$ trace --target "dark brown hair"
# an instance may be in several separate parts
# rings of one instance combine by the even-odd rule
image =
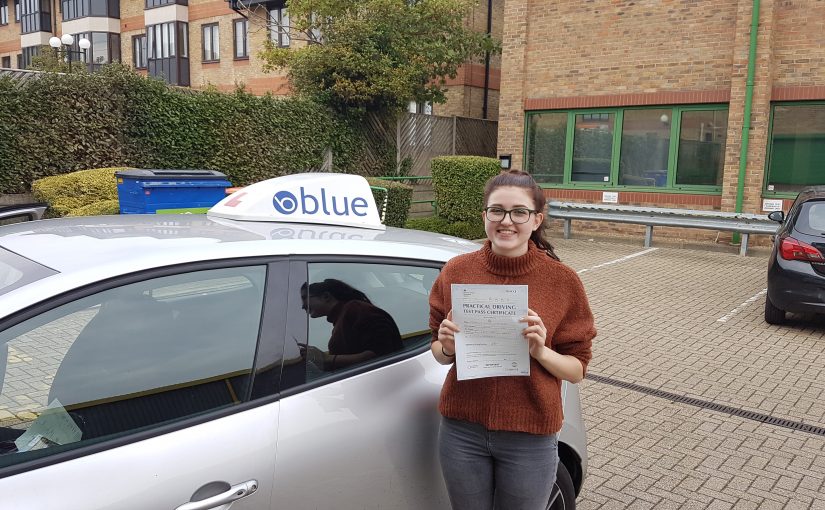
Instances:
[[[534,210],[545,215],[542,223],[539,228],[532,232],[530,238],[536,245],[539,248],[543,250],[552,258],[556,260],[560,260],[554,251],[553,247],[545,236],[544,231],[547,226],[547,217],[545,211],[546,200],[542,190],[530,174],[514,169],[504,171],[488,180],[485,186],[484,193],[484,204],[486,205],[491,193],[501,187],[516,187],[524,189],[531,196],[534,203]]]
[[[313,283],[308,286],[308,296],[319,296],[325,292],[329,294],[338,301],[346,302],[354,300],[371,303],[367,296],[361,291],[340,280],[328,278],[320,282]]]

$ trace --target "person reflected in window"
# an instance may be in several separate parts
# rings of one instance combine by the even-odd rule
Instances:
[[[324,281],[302,286],[301,293],[304,308],[312,318],[326,317],[333,326],[327,353],[309,345],[307,349],[308,355],[321,369],[329,371],[364,362],[370,359],[401,350],[403,346],[399,329],[390,314],[371,303],[365,294],[344,282],[336,279],[325,279]]]

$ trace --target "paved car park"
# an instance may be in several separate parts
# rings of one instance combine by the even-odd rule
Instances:
[[[589,472],[579,500],[579,508],[825,508],[825,353],[825,320],[794,315],[786,326],[770,326],[763,321],[767,252],[758,250],[748,257],[706,250],[660,247],[646,250],[641,245],[580,239],[554,240],[560,257],[578,271],[586,287],[599,329],[587,380],[582,383],[583,408],[589,436]]]

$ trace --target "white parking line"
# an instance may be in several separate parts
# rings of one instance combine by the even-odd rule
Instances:
[[[724,316],[718,319],[717,322],[725,323],[736,314],[744,308],[758,299],[767,293],[767,289],[764,289],[759,292],[744,302]]]
[[[578,275],[595,269],[614,264],[620,263],[625,261],[657,250],[657,248],[648,248],[648,249],[626,256],[588,268],[577,271]]]

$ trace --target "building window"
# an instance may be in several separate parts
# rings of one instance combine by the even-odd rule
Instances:
[[[23,58],[22,54],[18,54],[17,56],[16,54],[16,60],[17,64],[16,68],[19,69],[23,69],[23,61],[22,63]]]
[[[270,27],[270,40],[276,45],[280,47],[289,47],[290,43],[289,30],[289,17],[286,7],[282,4],[281,4],[270,9],[269,13]]]
[[[175,22],[168,22],[168,23],[147,26],[147,39],[148,59],[155,59],[168,58],[176,56],[176,51],[175,30],[174,28]]]
[[[32,62],[32,58],[40,53],[41,46],[34,46],[30,47],[26,47],[22,48],[22,53],[19,58],[19,62],[18,69],[25,69],[29,67]]]
[[[234,57],[236,59],[249,59],[249,45],[248,22],[247,18],[233,21]]]
[[[75,34],[74,43],[71,49],[73,53],[72,59],[86,63],[89,70],[94,71],[98,70],[104,65],[121,60],[120,47],[120,34],[104,32],[88,32]],[[89,40],[91,44],[89,49],[83,51],[79,46],[79,40],[83,38]]]
[[[807,103],[779,104],[773,105],[767,176],[766,181],[766,191],[781,193],[796,193],[808,186],[825,184],[825,174],[822,170],[822,162],[825,158],[825,104]]]
[[[87,17],[100,17],[119,18],[120,14],[120,4],[119,0],[61,0],[62,19],[65,21]]]
[[[727,130],[728,107],[721,105],[693,105],[651,108],[613,108],[596,111],[557,111],[528,113],[525,155],[526,168],[540,183],[563,186],[599,188],[610,187],[671,190],[680,189],[711,192],[721,191]]]
[[[190,82],[188,46],[188,23],[176,21],[146,26],[147,68],[150,76],[161,77],[169,84],[188,86]]]
[[[188,0],[145,0],[145,8],[148,9],[169,5],[179,5],[188,6]]]
[[[203,62],[216,62],[220,60],[220,50],[219,27],[217,23],[202,25],[202,46],[203,44],[202,59]]]
[[[132,47],[133,67],[137,69],[146,69],[147,65],[147,38],[146,34],[132,36]]]
[[[625,111],[622,126],[621,151],[619,165],[619,185],[644,186],[666,187],[671,129],[670,118],[673,112],[669,109],[631,110]]]
[[[23,34],[32,33],[41,31],[46,32],[51,32],[51,2],[47,0],[23,0],[20,12],[20,18],[22,23],[21,32]]]
[[[20,0],[14,0],[15,19],[15,23],[19,23],[21,18],[20,11]]]
[[[3,57],[2,58],[2,63],[0,63],[0,67],[7,69],[11,68],[11,57],[9,56],[5,56]]]
[[[7,25],[9,22],[9,17],[8,0],[0,0],[0,25]]]
[[[709,111],[686,111],[681,113],[681,125],[679,130],[677,171],[675,177],[675,185],[717,186],[721,187],[724,162],[724,155],[726,142],[728,111]]]

